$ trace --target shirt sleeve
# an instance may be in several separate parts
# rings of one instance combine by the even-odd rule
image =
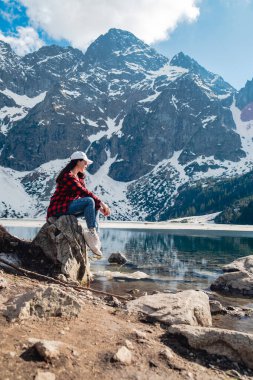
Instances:
[[[67,182],[70,192],[80,197],[90,197],[94,199],[96,209],[99,209],[101,204],[101,200],[94,194],[86,188],[83,181],[80,181],[73,176],[72,175],[68,175],[66,179],[68,183]]]

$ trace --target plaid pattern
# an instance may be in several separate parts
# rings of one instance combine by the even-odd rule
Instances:
[[[52,197],[51,197],[49,206],[47,212],[47,219],[52,216],[57,216],[65,214],[67,212],[70,202],[76,199],[84,197],[90,197],[94,199],[96,209],[97,211],[100,207],[101,200],[86,188],[85,184],[83,179],[77,179],[70,171],[69,173],[65,173],[60,183],[57,183],[56,189]]]

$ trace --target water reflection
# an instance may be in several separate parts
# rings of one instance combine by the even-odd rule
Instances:
[[[164,280],[173,280],[179,282],[194,282],[203,287],[208,287],[212,281],[221,271],[221,266],[234,260],[239,257],[251,254],[253,246],[253,238],[211,237],[175,236],[171,235],[166,232],[148,231],[143,232],[135,231],[126,231],[104,230],[102,236],[105,258],[106,260],[111,252],[120,252],[124,253],[129,261],[133,263],[138,270],[142,270],[157,279]]]
[[[253,239],[242,237],[205,237],[172,235],[167,232],[161,231],[136,231],[122,230],[104,229],[100,231],[104,255],[103,259],[92,264],[94,272],[104,270],[112,270],[124,272],[132,272],[139,270],[144,272],[151,276],[152,281],[148,280],[132,281],[131,287],[135,286],[145,291],[150,290],[167,289],[172,290],[190,288],[196,288],[207,289],[213,280],[221,271],[221,266],[234,260],[239,257],[251,254],[253,247]],[[108,258],[112,252],[122,252],[132,264],[132,266],[114,267],[108,264]],[[40,228],[14,227],[8,227],[9,232],[19,237],[27,239],[32,239]],[[118,288],[117,279],[112,280],[100,279],[104,290],[109,287],[111,291],[113,287]],[[129,287],[129,283],[120,279],[122,291]]]
[[[150,279],[142,280],[127,280],[116,278],[110,280],[106,277],[101,276],[94,281],[92,287],[101,290],[117,294],[123,294],[134,289],[139,289],[140,294],[157,290],[164,291],[192,289],[208,289],[211,283],[221,272],[221,266],[243,256],[250,255],[253,249],[253,238],[237,237],[220,237],[216,236],[206,237],[172,235],[167,232],[149,231],[142,232],[122,230],[104,229],[101,233],[104,257],[102,260],[92,263],[92,270],[95,272],[109,270],[127,273],[139,270],[151,275]],[[253,327],[252,318],[237,319],[217,316],[213,323],[218,326],[253,333]],[[7,230],[12,234],[25,239],[33,239],[40,228],[11,227]],[[111,266],[108,262],[108,258],[112,252],[122,252],[132,264],[132,266]],[[253,307],[252,301],[245,299],[231,298],[220,296],[220,302],[232,304],[243,307]]]

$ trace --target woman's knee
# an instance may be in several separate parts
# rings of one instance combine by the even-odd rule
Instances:
[[[85,197],[84,200],[85,198],[85,205],[91,207],[95,207],[95,202],[93,198],[89,197]]]

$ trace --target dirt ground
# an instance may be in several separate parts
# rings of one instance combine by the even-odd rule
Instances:
[[[8,281],[7,288],[0,289],[0,380],[26,380],[35,379],[38,371],[54,373],[56,380],[109,379],[149,380],[164,379],[214,380],[223,379],[253,379],[253,372],[235,363],[230,362],[220,357],[207,355],[202,352],[193,351],[167,334],[164,325],[148,323],[138,315],[130,315],[121,307],[110,307],[103,298],[93,294],[82,297],[83,303],[82,311],[77,318],[69,319],[57,317],[45,319],[32,318],[18,322],[8,322],[3,315],[6,301],[14,296],[45,283],[6,273],[0,271],[0,277]],[[41,358],[28,340],[30,338],[36,338],[59,341],[65,344],[59,357],[47,363]],[[121,346],[126,345],[126,339],[132,343],[132,353],[133,359],[131,364],[124,365],[112,360],[113,356]],[[162,353],[167,346],[174,352],[171,358],[166,357]],[[146,334],[146,338],[137,337],[135,329]],[[80,294],[76,293],[77,298]]]

